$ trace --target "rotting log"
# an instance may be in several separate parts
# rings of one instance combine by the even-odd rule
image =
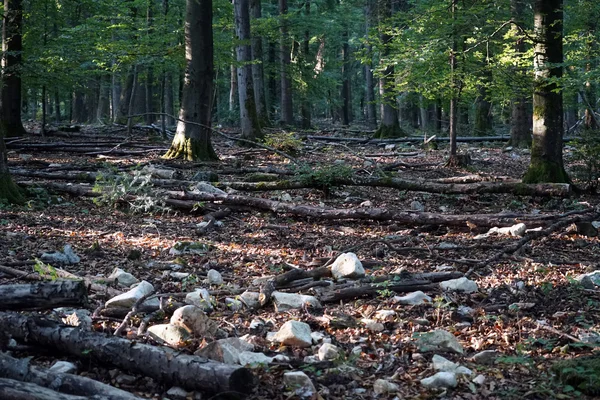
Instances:
[[[4,285],[0,286],[0,310],[9,310],[50,309],[60,307],[78,307],[86,305],[87,301],[87,292],[84,281],[62,280],[51,282],[41,282],[29,284],[22,284]]]
[[[261,307],[265,306],[270,300],[273,292],[278,288],[280,288],[296,280],[308,278],[317,279],[331,276],[331,271],[327,268],[321,267],[306,271],[299,268],[295,268],[269,280],[262,285],[260,290],[259,301]]]
[[[0,398],[3,400],[114,400],[115,398],[100,395],[86,396],[82,396],[60,393],[44,387],[31,383],[18,381],[18,380],[4,378],[0,378]]]
[[[58,351],[70,354],[77,357],[91,358],[104,364],[113,365],[134,373],[139,373],[162,382],[167,385],[176,385],[188,390],[201,390],[218,393],[225,392],[249,393],[255,385],[255,377],[249,370],[240,366],[224,364],[196,356],[182,354],[172,349],[133,342],[123,338],[107,337],[99,333],[83,331],[77,328],[64,326],[46,318],[34,317],[29,318],[15,313],[0,312],[0,326],[4,326],[4,331],[18,341],[26,341],[53,348]]]
[[[106,398],[124,400],[141,400],[141,398],[123,390],[111,386],[86,377],[65,373],[57,373],[46,369],[35,367],[30,364],[31,358],[21,359],[14,358],[5,353],[0,352],[0,378],[12,379],[38,385],[43,387],[50,388],[59,392],[73,395],[84,396],[89,399],[92,396],[105,396]],[[6,397],[0,396],[3,400]]]

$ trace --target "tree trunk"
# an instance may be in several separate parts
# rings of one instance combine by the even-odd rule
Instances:
[[[309,84],[312,74],[314,73],[309,62],[310,56],[310,32],[307,28],[304,32],[304,38],[301,52],[303,65],[301,66],[302,76],[304,83],[303,88],[300,89],[302,98],[301,101],[301,128],[306,129],[310,129],[312,124],[311,109],[311,100],[309,97]],[[310,19],[310,0],[305,0],[305,15]]]
[[[213,48],[212,13],[212,0],[186,0],[186,20],[185,27],[186,67],[181,105],[176,133],[169,151],[165,154],[164,158],[177,158],[181,157],[187,160],[217,160],[218,158],[211,144],[211,119],[213,107],[213,85],[214,71]]]
[[[263,38],[257,34],[253,34],[251,40],[252,62],[252,80],[254,87],[254,95],[258,119],[262,127],[263,126],[269,126],[269,118],[266,98],[264,73]],[[262,17],[261,0],[250,0],[250,15],[253,21],[258,23]]]
[[[24,200],[19,187],[13,182],[9,172],[7,160],[7,152],[4,139],[5,135],[4,135],[6,128],[4,124],[0,122],[0,199],[5,199],[10,203],[21,204]],[[2,113],[0,111],[0,118],[2,117]]]
[[[341,119],[342,125],[346,126],[350,124],[351,120],[350,113],[351,115],[350,84],[350,57],[349,52],[350,52],[348,40],[348,32],[346,29],[342,34],[342,69],[341,73],[342,77],[341,94],[342,107],[341,108]]]
[[[290,68],[291,60],[290,56],[291,46],[289,38],[288,25],[288,5],[287,0],[279,0],[280,32],[280,69],[281,91],[281,123],[285,125],[293,125],[294,121],[293,112],[292,95],[292,91],[290,73]]]
[[[119,104],[117,115],[117,122],[124,123],[124,117],[128,114],[130,102],[134,84],[134,66],[131,66],[128,72],[126,77],[125,82],[121,87],[118,104]]]
[[[99,94],[98,103],[96,111],[96,121],[102,121],[108,116],[109,112],[110,90],[107,76],[100,76],[99,81],[100,88],[99,89]]]
[[[232,64],[230,67],[230,81],[229,104],[229,110],[231,114],[235,111],[236,107],[239,103],[238,82],[237,70],[236,66]]]
[[[534,30],[536,37],[534,56],[533,130],[533,137],[530,166],[523,179],[524,182],[532,183],[539,182],[568,182],[569,178],[564,168],[562,152],[563,144],[563,104],[562,93],[556,81],[562,77],[563,71],[563,0],[535,0],[534,5]]]
[[[234,14],[236,35],[239,41],[236,49],[236,53],[238,65],[237,69],[238,85],[238,94],[240,113],[240,120],[241,134],[242,138],[252,140],[263,137],[258,117],[254,93],[254,87],[252,79],[252,55],[250,41],[250,27],[249,0],[234,0]]]
[[[3,84],[1,88],[0,100],[1,102],[0,107],[1,121],[3,125],[2,129],[5,137],[12,137],[26,135],[21,119],[22,96],[21,89],[22,38],[22,27],[23,13],[22,0],[4,0],[4,22],[2,25],[2,48],[3,52],[2,61],[2,80]]]
[[[72,327],[66,327],[47,319],[39,318],[33,319],[14,313],[0,312],[0,323],[5,332],[17,340],[23,340],[76,356],[85,358],[92,357],[102,363],[119,367],[135,373],[140,373],[167,384],[180,386],[188,390],[204,390],[217,393],[229,391],[247,393],[255,386],[255,378],[251,372],[245,368],[216,362],[195,356],[183,354],[166,348],[132,342],[130,340],[114,337],[107,337],[103,334],[88,332]]]
[[[406,136],[406,133],[400,128],[398,120],[398,114],[395,97],[394,82],[395,84],[394,66],[388,61],[391,51],[389,47],[392,38],[385,30],[387,19],[391,17],[391,0],[378,0],[378,11],[380,31],[381,48],[381,57],[380,64],[387,65],[383,71],[383,75],[379,80],[379,86],[381,106],[381,118],[380,125],[375,134],[376,138],[391,138],[395,137]]]
[[[55,121],[58,125],[61,121],[60,100],[60,93],[58,88],[55,88],[54,93],[54,109]]]
[[[451,0],[452,36],[452,47],[450,53],[450,64],[451,80],[450,84],[451,88],[451,94],[449,116],[449,125],[450,153],[448,163],[449,166],[458,166],[461,164],[457,155],[457,131],[459,107],[459,86],[457,74],[457,62],[458,40],[458,35],[456,23],[457,15],[457,6],[458,0]]]
[[[492,118],[492,106],[487,98],[488,94],[485,85],[481,84],[478,89],[478,95],[476,99],[475,117],[474,136],[484,136],[493,133]]]
[[[0,286],[0,310],[50,309],[60,307],[79,307],[84,306],[87,300],[87,290],[83,281],[79,281],[63,280],[64,281],[44,282],[29,284],[22,284],[6,285]]]

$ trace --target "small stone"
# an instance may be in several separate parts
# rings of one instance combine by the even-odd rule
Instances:
[[[472,382],[480,386],[484,384],[486,380],[485,376],[481,374],[478,374],[472,381]]]
[[[485,350],[475,354],[472,358],[473,362],[484,365],[492,365],[495,361],[499,354],[496,350]]]
[[[318,343],[324,340],[325,336],[322,332],[315,331],[317,332],[311,332],[311,336],[313,343]]]
[[[255,319],[252,320],[249,326],[249,329],[252,330],[256,330],[260,329],[265,326],[265,322],[263,320],[255,318]]]
[[[418,201],[412,201],[410,205],[410,207],[412,211],[423,212],[425,211],[425,208],[423,204]]]
[[[195,181],[206,182],[217,182],[219,179],[218,175],[214,172],[210,171],[198,171],[192,176],[191,180]]]
[[[380,394],[391,393],[399,391],[399,387],[396,383],[390,382],[384,379],[377,379],[374,383],[373,387],[373,391],[377,394]]]
[[[177,347],[181,347],[185,346],[185,342],[190,339],[190,332],[185,328],[180,326],[176,326],[171,324],[160,324],[158,325],[154,325],[148,328],[148,333],[153,339],[163,341],[172,346]]]
[[[451,333],[444,330],[440,329],[424,333],[418,333],[414,334],[417,346],[420,352],[445,351],[463,354],[463,347]]]
[[[212,269],[207,272],[207,280],[209,285],[220,285],[224,283],[222,276],[219,272],[213,269]]]
[[[155,291],[153,285],[146,281],[141,281],[139,284],[127,292],[117,296],[107,301],[105,306],[108,308],[131,308],[135,302],[144,296],[145,296]],[[154,299],[147,300],[143,303],[144,305],[158,308],[160,304],[158,298],[152,298]]]
[[[287,293],[275,291],[272,294],[273,301],[275,305],[277,312],[281,312],[288,311],[294,309],[301,309],[307,306],[311,308],[318,309],[322,308],[321,303],[313,296],[305,295],[293,293]]]
[[[381,332],[385,330],[385,326],[381,323],[371,319],[362,319],[361,321],[367,329],[373,332]]]
[[[348,253],[344,253],[338,256],[334,263],[332,264],[331,269],[334,278],[338,279],[342,278],[355,279],[361,278],[365,276],[365,271],[361,262],[355,254],[350,252]]]
[[[478,287],[477,283],[465,277],[460,278],[448,280],[440,283],[441,289],[447,291],[458,291],[466,293],[472,293],[478,291]]]
[[[228,308],[232,311],[236,312],[242,310],[243,306],[242,302],[239,300],[231,298],[225,298],[225,303]]]
[[[430,321],[426,319],[422,318],[417,318],[412,321],[416,324],[423,326],[428,326],[430,325]]]
[[[248,365],[253,366],[261,365],[265,365],[273,362],[273,358],[269,357],[262,353],[246,351],[242,351],[244,352],[239,353],[239,364],[244,366]]]
[[[310,326],[304,322],[296,321],[289,321],[284,323],[273,339],[273,341],[279,342],[285,345],[299,347],[308,347],[312,344],[312,340]]]
[[[360,207],[366,207],[364,208],[371,207],[373,206],[373,204],[370,200],[366,200],[368,201],[365,201],[361,203],[360,202]]]
[[[290,194],[289,194],[285,192],[283,193],[282,193],[280,197],[279,196],[280,201],[287,202],[292,202],[293,200]]]
[[[61,373],[74,374],[78,371],[76,370],[78,369],[76,365],[70,362],[64,361],[56,361],[48,370],[49,372],[56,373]]]
[[[172,387],[167,391],[166,395],[169,400],[186,400],[188,396],[188,392],[184,389],[180,387],[174,386],[176,387]]]
[[[191,187],[191,192],[196,194],[201,193],[206,193],[219,195],[223,195],[228,194],[222,190],[215,187],[209,183],[207,182],[199,182],[197,183]]]
[[[385,150],[394,150],[396,148],[396,144],[388,144],[384,146]]]
[[[187,254],[204,255],[210,251],[210,245],[204,243],[198,242],[177,242],[169,251],[169,255],[176,256]]]
[[[432,302],[432,298],[421,291],[417,291],[408,294],[404,296],[394,296],[392,301],[405,305],[417,305],[424,304]]]
[[[181,281],[189,277],[190,275],[190,273],[175,272],[173,271],[169,273],[169,276],[175,280],[180,281]]]
[[[422,379],[420,382],[426,388],[430,389],[447,388],[456,387],[458,383],[456,378],[456,374],[449,372],[439,372],[434,375],[430,377]]]
[[[117,385],[131,386],[135,385],[138,381],[138,378],[135,376],[124,374],[119,374],[115,379],[115,383],[119,384]]]
[[[283,377],[283,381],[286,386],[287,387],[293,390],[296,395],[302,398],[313,398],[317,393],[316,389],[314,385],[310,379],[304,372],[298,371],[284,373]]]
[[[252,309],[256,309],[260,307],[260,302],[259,300],[260,294],[256,292],[245,291],[245,292],[240,295],[240,299],[248,308]]]
[[[109,276],[108,279],[112,279],[116,281],[120,285],[128,288],[135,284],[139,282],[139,280],[131,274],[127,272],[120,268],[115,268]]]
[[[214,336],[218,328],[217,324],[208,317],[201,308],[193,305],[186,305],[186,306],[178,308],[173,314],[170,320],[170,323],[175,326],[179,326],[186,329],[197,337]]]
[[[57,251],[49,253],[43,253],[40,258],[44,262],[52,264],[58,264],[62,265],[64,264],[69,265],[76,264],[80,262],[80,257],[75,254],[70,244],[64,245],[63,252]]]
[[[319,360],[323,361],[328,360],[334,360],[338,358],[340,354],[338,347],[332,344],[328,343],[324,343],[319,349],[318,352],[318,356]]]
[[[584,287],[590,289],[594,289],[594,286],[600,286],[600,270],[595,270],[595,271],[577,276],[575,280],[579,281]]]
[[[443,357],[436,354],[432,359],[433,369],[437,371],[448,372],[452,372],[456,374],[463,375],[471,375],[472,371],[465,367],[451,361]]]
[[[393,310],[378,310],[375,314],[375,318],[379,320],[386,321],[392,321],[394,320],[396,316],[396,312]]]
[[[198,307],[204,311],[204,312],[209,313],[213,311],[213,298],[206,289],[196,289],[195,291],[187,294],[184,302],[187,304],[194,305]]]

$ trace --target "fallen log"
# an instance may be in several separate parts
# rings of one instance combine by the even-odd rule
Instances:
[[[65,373],[57,373],[46,369],[35,367],[30,364],[31,358],[21,359],[14,358],[5,353],[0,352],[0,378],[12,379],[37,385],[55,390],[59,392],[74,395],[90,397],[95,396],[103,396],[106,398],[124,400],[141,400],[141,398],[123,390],[111,386],[86,377]]]
[[[80,396],[61,393],[52,390],[32,383],[22,382],[12,379],[0,378],[0,398],[3,400],[90,400],[112,400],[114,399],[104,396]]]
[[[86,305],[87,301],[87,291],[83,281],[61,280],[52,282],[41,282],[29,284],[24,284],[4,285],[0,286],[0,310],[13,310],[50,309],[60,307],[80,307]]]
[[[180,386],[188,390],[201,390],[218,393],[227,391],[243,393],[249,393],[255,385],[255,376],[247,369],[239,366],[220,363],[200,357],[178,353],[171,349],[133,342],[123,338],[107,337],[99,333],[83,331],[77,328],[64,326],[46,318],[28,317],[14,313],[0,312],[0,323],[5,332],[17,340],[26,341],[53,348],[58,351],[85,358],[90,357],[104,364],[113,365],[135,373],[139,373],[170,385]]]
[[[357,286],[324,292],[319,296],[319,301],[322,303],[333,303],[345,300],[349,300],[366,297],[371,297],[378,294],[383,291],[389,290],[397,293],[401,293],[417,291],[433,290],[437,288],[437,286],[429,281],[421,280],[423,281],[415,280],[401,283],[385,285],[378,284]]]
[[[571,185],[567,184],[544,183],[538,184],[524,184],[520,182],[505,181],[501,182],[477,182],[467,183],[437,182],[420,179],[407,180],[403,179],[382,177],[372,178],[354,177],[350,179],[332,179],[329,184],[333,186],[352,186],[387,187],[402,190],[444,194],[474,194],[507,193],[526,196],[563,197],[568,196],[571,192]],[[322,188],[323,184],[316,181],[300,180],[280,180],[267,182],[221,182],[213,184],[220,189],[231,188],[236,190],[253,191],[284,190],[307,188]]]

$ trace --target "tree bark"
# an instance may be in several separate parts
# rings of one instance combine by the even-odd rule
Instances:
[[[203,390],[220,393],[229,391],[243,393],[249,393],[255,385],[255,377],[248,369],[238,366],[224,364],[195,356],[187,355],[165,348],[132,342],[126,339],[111,337],[96,333],[83,331],[78,328],[62,326],[46,318],[30,318],[14,313],[0,312],[0,325],[4,327],[4,331],[17,340],[26,340],[31,343],[51,347],[58,351],[70,354],[77,357],[86,358],[91,357],[103,364],[113,365],[134,373],[140,373],[167,384],[180,386],[188,390]]]
[[[22,382],[12,379],[0,378],[0,397],[4,400],[110,400],[114,398],[100,395],[86,396],[71,395],[57,392],[52,390],[32,383]]]
[[[264,70],[263,38],[256,34],[252,34],[251,44],[252,58],[252,80],[254,87],[254,95],[258,119],[262,127],[263,126],[269,126],[269,119],[266,98]],[[250,15],[253,21],[258,22],[262,17],[261,0],[250,0]]]
[[[6,146],[4,138],[7,127],[0,121],[0,199],[4,199],[11,203],[18,204],[22,203],[24,199],[20,189],[13,181],[9,172]],[[1,112],[0,117],[1,119]]]
[[[568,182],[569,178],[564,168],[562,151],[563,145],[563,103],[562,92],[556,82],[563,76],[563,0],[535,0],[534,5],[534,30],[536,37],[534,56],[533,128],[533,138],[530,165],[523,179],[526,183],[547,182]]]
[[[258,116],[254,93],[254,87],[252,79],[252,55],[250,42],[251,40],[249,6],[249,0],[234,0],[234,12],[235,28],[238,44],[236,47],[236,53],[238,65],[237,69],[238,85],[238,94],[240,114],[240,120],[241,134],[242,138],[252,140],[263,137]]]
[[[214,71],[213,48],[212,13],[212,0],[186,0],[185,42],[187,67],[185,73],[184,85],[179,118],[176,133],[169,151],[165,154],[164,158],[183,158],[187,160],[214,160],[218,159],[211,143],[211,132],[210,128],[213,106],[213,85]],[[187,121],[199,123],[204,127],[193,124],[187,124]]]
[[[51,308],[75,306],[84,306],[87,300],[87,291],[83,281],[61,280],[63,281],[44,282],[29,284],[24,284],[4,285],[0,286],[0,310],[52,309]]]
[[[450,84],[451,94],[449,116],[450,121],[449,124],[450,151],[450,156],[448,162],[449,165],[457,164],[457,135],[459,96],[458,91],[457,64],[458,38],[456,17],[458,0],[451,0],[452,36],[452,47],[450,53],[450,64],[451,82]]]
[[[302,61],[301,70],[304,83],[303,87],[300,89],[301,95],[301,128],[304,129],[310,129],[312,125],[312,117],[311,102],[309,90],[311,77],[314,72],[311,67],[311,63],[309,62],[310,56],[310,32],[307,28],[304,32],[304,38],[301,51]],[[307,18],[310,18],[310,0],[305,0],[305,14]]]
[[[2,84],[0,98],[0,105],[1,123],[5,126],[3,127],[5,137],[12,137],[26,135],[21,119],[22,94],[21,89],[22,37],[23,6],[21,0],[4,0],[4,22],[2,25],[2,48],[3,52],[2,61]]]
[[[141,400],[141,398],[123,390],[102,383],[89,378],[72,374],[62,373],[56,373],[46,369],[35,367],[30,364],[31,358],[20,359],[14,358],[5,353],[0,352],[0,377],[4,379],[12,379],[29,383],[40,387],[51,388],[62,393],[80,396],[87,396],[84,398],[98,398],[92,396],[102,396],[107,399],[134,400]],[[0,388],[0,395],[5,395]],[[10,397],[1,397],[6,400]]]
[[[288,4],[287,0],[278,0],[279,4],[280,30],[280,65],[281,97],[281,123],[285,125],[293,125],[294,122],[292,96],[292,90],[290,74],[291,55],[290,57],[291,46],[289,37],[288,18]]]

